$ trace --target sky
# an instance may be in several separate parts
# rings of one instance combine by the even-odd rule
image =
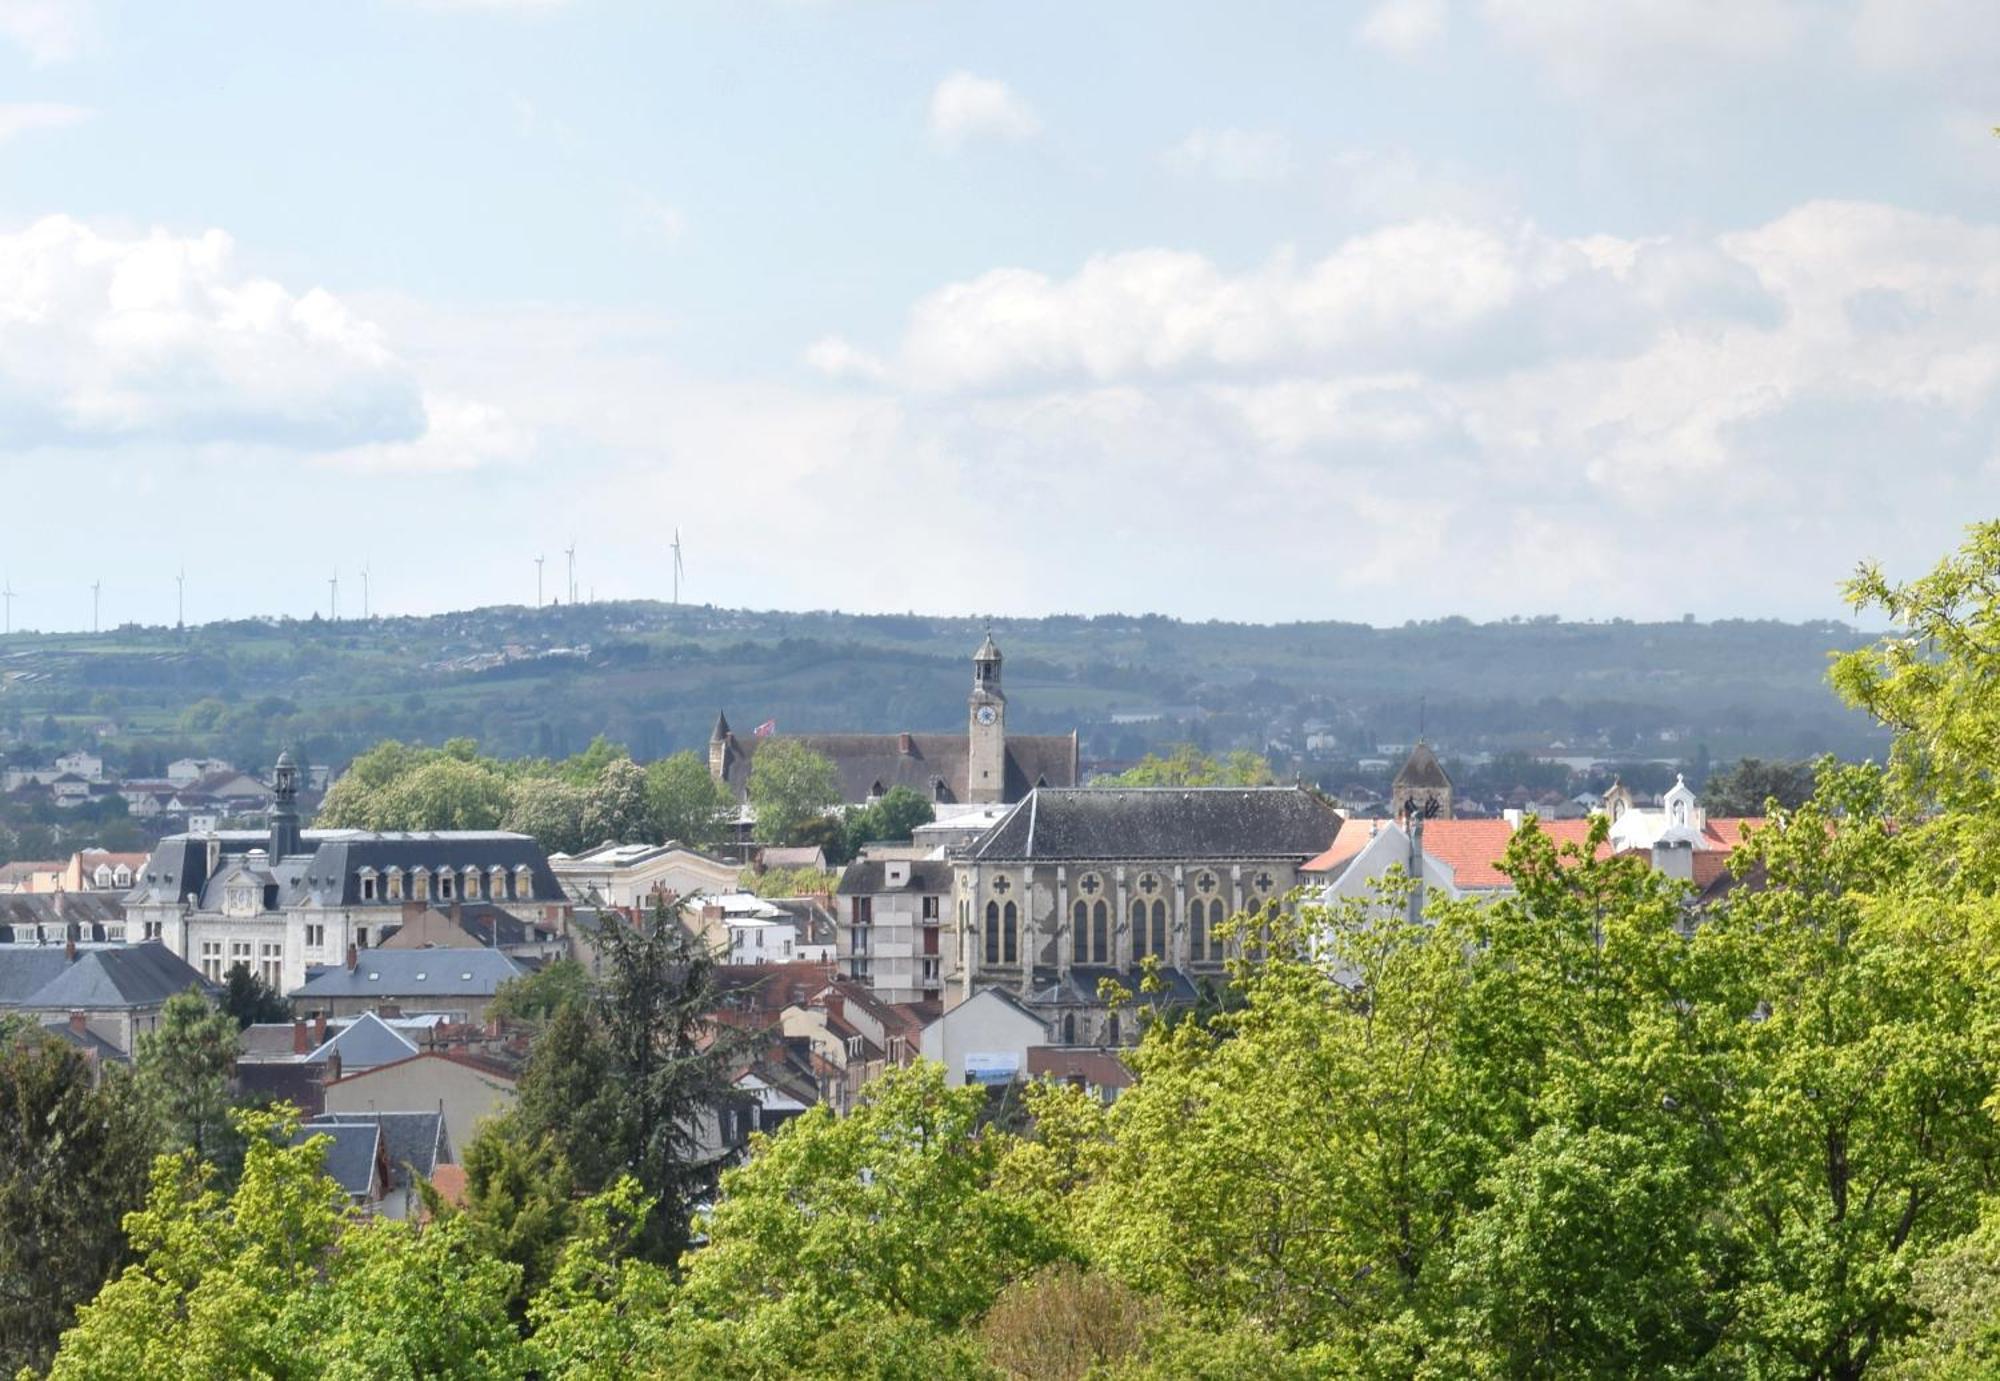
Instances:
[[[1864,558],[1914,577],[2000,505],[2000,9],[1987,0],[1473,0],[917,3],[912,0],[0,0],[0,565],[17,627],[88,628],[96,581],[105,624],[172,621],[180,571],[190,619],[328,611],[337,576],[341,612],[406,613],[510,602],[562,596],[569,546],[582,596],[667,598],[679,530],[688,600],[730,606],[990,614],[1157,612],[1198,619],[1840,617],[1839,583]]]

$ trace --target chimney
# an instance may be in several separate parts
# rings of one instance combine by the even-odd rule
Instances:
[[[400,1019],[402,1015],[400,1004],[392,1003],[378,1004],[375,1015],[384,1020]]]
[[[905,757],[914,755],[914,746],[912,733],[906,732],[900,732],[899,737],[899,753]]]
[[[406,900],[402,903],[401,914],[402,925],[410,926],[415,924],[422,919],[426,909],[426,902],[415,900]]]
[[[292,1048],[295,1055],[307,1055],[313,1047],[309,1044],[307,1023],[304,1018],[295,1018],[293,1025],[293,1041]]]
[[[1655,844],[1652,850],[1652,865],[1655,870],[1668,877],[1693,882],[1693,849],[1689,844],[1663,841]]]
[[[462,902],[455,897],[449,906],[448,913],[451,922],[454,928],[462,927],[463,921],[463,909]]]
[[[1517,808],[1508,808],[1503,810],[1503,817],[1511,831],[1518,831],[1522,826],[1524,819],[1524,812]]]
[[[86,1013],[80,1010],[72,1010],[69,1015],[69,1030],[79,1036],[86,1035],[88,1030]]]
[[[346,958],[347,962],[347,968],[351,971],[357,970],[359,966],[359,952],[357,947],[354,943],[350,942],[347,948]]]
[[[325,1043],[327,1036],[327,1018],[324,1010],[314,1011],[313,1032],[313,1047],[317,1048]]]
[[[75,939],[73,935],[65,937],[65,956],[68,963],[75,963],[77,956],[77,947]]]

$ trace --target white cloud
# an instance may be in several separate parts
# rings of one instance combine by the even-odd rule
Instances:
[[[1282,133],[1232,129],[1196,130],[1161,155],[1163,164],[1177,173],[1205,175],[1221,181],[1246,183],[1282,181],[1288,174],[1292,163],[1289,142]]]
[[[1577,94],[1631,99],[1641,93],[1712,75],[1717,68],[1770,63],[1788,55],[1832,13],[1832,7],[1801,0],[1481,0],[1481,14],[1504,41],[1536,58],[1564,87]]]
[[[73,219],[54,215],[0,238],[0,434],[11,444],[98,444],[145,439],[254,442],[309,449],[418,435],[424,423],[416,383],[376,329],[322,289],[296,292],[238,267],[230,238],[218,230],[184,237],[161,231],[131,237],[99,232]]]
[[[22,48],[38,66],[57,63],[76,57],[91,41],[96,27],[94,8],[87,0],[0,0],[0,37]]]
[[[943,146],[954,147],[974,138],[991,138],[1015,141],[1031,138],[1042,130],[1034,110],[1003,82],[959,70],[945,77],[934,90],[929,104],[929,126],[932,137]]]
[[[494,463],[522,461],[533,453],[533,433],[501,409],[470,398],[428,394],[423,399],[424,424],[422,433],[411,440],[379,442],[330,453],[321,458],[329,464],[385,473],[405,474],[436,471],[471,471]]]
[[[1403,57],[1415,55],[1442,39],[1448,26],[1449,12],[1446,0],[1381,0],[1362,20],[1356,31],[1356,38],[1366,45]]]
[[[0,143],[29,131],[57,129],[75,125],[89,118],[93,112],[84,107],[59,103],[32,102],[28,103],[0,103]]]

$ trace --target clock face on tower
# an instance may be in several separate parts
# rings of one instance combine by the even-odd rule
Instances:
[[[995,723],[998,717],[998,713],[995,707],[990,705],[982,705],[976,710],[975,717],[980,724],[989,726]]]

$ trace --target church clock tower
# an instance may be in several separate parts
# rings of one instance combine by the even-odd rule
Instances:
[[[1006,785],[1005,698],[1001,688],[1002,656],[989,631],[974,658],[974,684],[969,700],[969,745],[967,779],[968,802],[980,804],[1004,802]]]

